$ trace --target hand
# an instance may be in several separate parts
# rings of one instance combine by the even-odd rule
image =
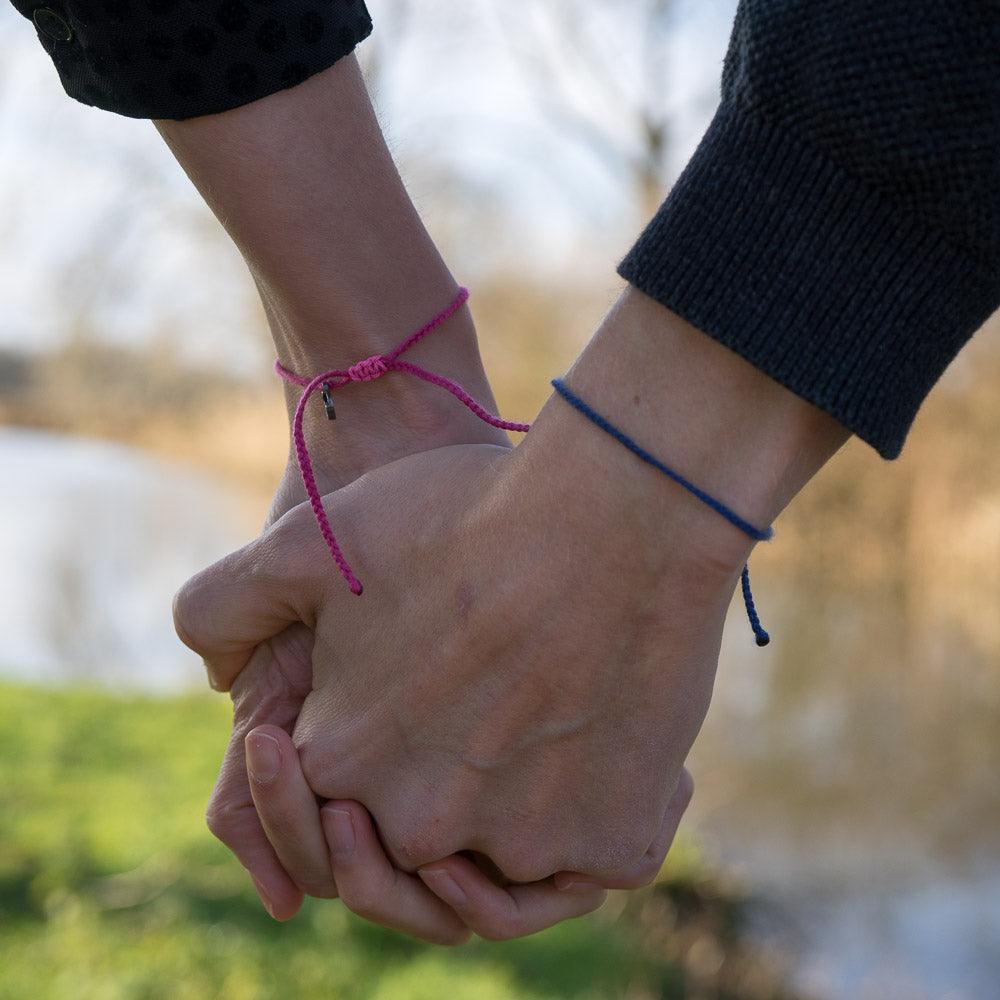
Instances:
[[[326,896],[340,895],[348,909],[368,919],[436,944],[457,944],[467,939],[470,931],[491,940],[519,937],[594,909],[604,901],[607,888],[636,888],[649,883],[659,870],[694,788],[685,770],[657,838],[639,863],[616,877],[599,881],[574,873],[562,872],[549,879],[529,885],[497,884],[485,861],[456,855],[436,862],[413,875],[394,867],[383,850],[368,812],[356,802],[328,802],[320,807],[301,770],[295,746],[284,730],[263,726],[247,735],[247,752],[251,765],[251,785],[256,808],[284,869],[300,884],[310,884],[312,894]]]
[[[565,427],[570,415],[548,409],[526,442],[514,452],[489,446],[447,448],[403,460],[374,472],[328,499],[328,514],[367,591],[358,600],[338,580],[308,510],[297,508],[250,546],[195,578],[178,597],[178,626],[186,641],[204,655],[223,687],[243,667],[254,644],[299,619],[315,627],[313,691],[306,699],[294,732],[308,785],[323,798],[364,800],[392,863],[411,872],[465,850],[487,856],[513,882],[535,882],[563,870],[608,878],[639,863],[656,837],[680,780],[681,766],[707,708],[725,612],[747,549],[715,514],[642,468],[615,443]]]
[[[155,123],[166,143],[241,252],[254,279],[280,361],[290,370],[309,377],[391,350],[448,304],[459,287],[423,225],[389,152],[356,59],[350,55],[298,85],[217,115]],[[396,374],[337,394],[337,422],[331,426],[319,402],[307,409],[305,429],[319,484],[325,493],[344,485],[366,471],[418,450],[471,441],[505,442],[503,435],[484,426],[440,388]],[[471,312],[465,307],[406,355],[407,359],[458,382],[488,409],[494,405],[481,361]],[[304,498],[293,456],[275,500],[278,516]],[[301,391],[286,384],[286,401],[290,421]]]
[[[395,345],[399,337],[440,307],[454,283],[420,223],[388,155],[354,60],[346,59],[301,86],[225,114],[180,123],[162,122],[157,125],[184,167],[228,229],[251,267],[283,362],[303,374],[318,371],[335,361],[346,363]],[[310,413],[307,431],[320,483],[329,491],[371,468],[415,450],[484,438],[453,431],[460,422],[438,414],[439,400],[425,406],[422,386],[416,394],[387,379],[361,393],[346,393],[342,413],[350,418],[333,434]],[[250,679],[238,691],[238,729],[267,720],[289,726],[294,698],[269,692],[270,659],[287,661],[280,638],[256,657]],[[465,336],[436,338],[419,346],[430,353],[413,359],[457,380],[488,404],[471,325],[465,315]],[[246,778],[239,763],[238,736],[212,803],[230,803],[236,815],[250,818]],[[301,498],[296,475],[285,476],[272,514],[277,519]],[[223,641],[220,656],[235,653],[241,668],[249,661],[252,647]],[[268,720],[251,693],[259,686],[264,703],[277,703],[282,718]],[[240,828],[252,839],[262,832],[250,822]],[[281,632],[279,627],[256,636],[263,641]],[[181,608],[182,629],[191,611]]]
[[[250,801],[241,743],[249,724],[263,724],[274,707],[268,704],[269,672],[285,682],[279,702],[284,715],[274,721],[285,725],[296,716],[309,687],[311,668],[308,655],[313,640],[308,630],[302,628],[309,640],[293,642],[291,664],[295,669],[294,684],[286,683],[291,674],[276,651],[283,646],[282,637],[261,646],[254,658],[261,662],[275,661],[270,668],[249,670],[233,700],[237,703],[234,731],[208,814],[209,826],[240,855],[260,856],[266,871],[254,879],[259,895],[272,914],[294,914],[301,902],[301,890],[289,896],[289,880],[274,862],[273,853],[265,849],[266,838]],[[400,413],[389,410],[396,423],[379,419],[377,436],[365,421],[345,434],[325,435],[337,439],[340,449],[353,452],[354,462],[362,462],[362,468],[379,464],[378,456],[409,453],[453,441],[507,442],[506,435],[452,403],[451,409],[411,405],[406,410],[412,419],[400,421]],[[298,468],[293,468],[294,451],[271,505],[267,520],[268,527],[295,504],[303,489]],[[327,484],[334,485],[349,480],[351,464],[338,453],[336,462],[329,461],[329,450],[324,448],[321,462],[314,453],[311,471]],[[471,374],[477,376],[478,355],[470,367]],[[291,392],[288,399],[291,412],[296,408]],[[292,688],[300,690],[293,699],[288,696]],[[486,382],[479,366],[477,381]],[[270,881],[276,882],[271,893],[266,886]],[[385,400],[375,396],[376,405]],[[294,653],[305,650],[304,658]]]
[[[350,910],[375,922],[436,944],[460,944],[472,932],[493,940],[523,936],[594,909],[603,902],[607,888],[637,888],[650,882],[661,866],[694,787],[685,770],[657,838],[639,863],[617,877],[598,881],[566,871],[533,886],[497,886],[471,860],[456,856],[442,860],[414,876],[394,868],[382,849],[367,812],[356,802],[329,803],[321,811],[299,768],[297,754],[288,736],[311,687],[313,633],[299,622],[258,646],[233,686],[234,726],[223,766],[207,812],[211,831],[231,848],[250,873],[259,896],[275,919],[287,920],[299,910],[304,894],[327,898],[341,896]],[[345,815],[357,849],[344,851],[340,831]],[[446,906],[430,894],[438,891]]]
[[[233,686],[234,728],[208,812],[209,829],[232,850],[248,870],[259,896],[275,920],[288,920],[300,909],[304,893],[323,898],[342,897],[348,909],[375,922],[437,944],[459,944],[473,932],[492,940],[523,936],[597,908],[604,900],[607,888],[637,888],[649,883],[660,869],[694,787],[685,770],[658,836],[643,859],[629,871],[599,882],[567,871],[536,885],[499,887],[470,860],[456,856],[442,860],[415,876],[394,868],[382,849],[368,814],[358,803],[338,802],[320,808],[299,767],[297,753],[288,735],[311,687],[313,634],[300,622],[258,646]],[[344,849],[343,817],[357,847]],[[458,900],[448,887],[446,876],[462,895]],[[445,905],[430,893],[440,892]],[[258,725],[269,718],[274,725]]]

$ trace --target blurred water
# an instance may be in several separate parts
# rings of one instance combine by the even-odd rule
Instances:
[[[775,640],[766,651],[754,647],[739,609],[726,636],[715,701],[691,761],[698,788],[687,825],[702,837],[711,857],[736,875],[755,898],[754,927],[763,948],[791,958],[795,981],[805,995],[830,1000],[994,1000],[1000,993],[1000,654],[996,625],[997,593],[979,572],[976,591],[984,602],[978,632],[962,624],[973,598],[948,602],[957,590],[942,572],[911,574],[923,589],[919,599],[908,585],[868,587],[860,580],[837,585],[821,569],[789,580],[768,567],[764,552],[754,558],[757,601]],[[170,597],[185,577],[254,535],[261,512],[247,507],[233,488],[125,447],[0,427],[0,673],[41,682],[87,681],[166,692],[204,684],[200,663],[173,637]],[[992,565],[995,536],[976,525],[977,553]]]
[[[166,692],[205,684],[200,662],[175,638],[171,618],[171,596],[188,576],[255,535],[254,516],[234,490],[191,470],[159,461],[135,450],[112,444],[21,429],[0,428],[0,674],[41,683],[80,681]]]
[[[714,858],[728,868],[758,901],[753,908],[758,939],[775,955],[791,956],[795,982],[807,995],[829,1000],[989,1000],[1000,997],[1000,660],[989,628],[977,639],[928,614],[903,583],[893,590],[832,585],[819,571],[781,582],[755,574],[760,607],[767,611],[774,641],[764,652],[753,648],[735,616],[725,642],[714,704],[690,762],[698,785],[691,818]]]

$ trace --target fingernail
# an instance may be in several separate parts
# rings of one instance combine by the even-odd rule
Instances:
[[[245,745],[248,771],[253,779],[259,783],[268,783],[276,777],[280,769],[281,763],[281,757],[279,745],[275,738],[263,733],[252,733],[245,739]]]
[[[332,856],[335,860],[346,861],[354,853],[356,841],[352,818],[350,813],[344,810],[328,808],[325,811],[329,819],[327,826],[328,845]]]
[[[274,918],[274,912],[273,905],[268,895],[256,877],[251,875],[251,879],[255,889],[261,901],[271,917]]]
[[[446,870],[431,870],[419,869],[418,873],[427,886],[440,898],[454,908],[458,909],[467,905],[468,901],[466,895]]]

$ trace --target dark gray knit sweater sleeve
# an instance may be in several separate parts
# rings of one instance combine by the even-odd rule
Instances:
[[[742,0],[724,70],[721,107],[696,153],[667,200],[619,268],[622,276],[807,400],[824,409],[889,458],[898,454],[919,406],[952,358],[1000,303],[1000,3],[980,0]]]
[[[371,30],[372,24],[363,0],[117,0],[13,0],[14,6],[35,24],[40,42],[52,58],[68,95],[84,103],[130,117],[181,119],[222,112],[295,85],[326,68],[351,51]]]

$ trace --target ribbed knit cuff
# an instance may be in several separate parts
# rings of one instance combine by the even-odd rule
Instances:
[[[920,404],[958,351],[1000,303],[1000,281],[916,218],[909,216],[816,151],[799,144],[784,131],[724,102],[699,147],[671,194],[618,269],[622,277],[802,397],[829,413],[887,458],[897,457]]]
[[[35,23],[40,42],[53,60],[67,94],[80,102],[132,118],[184,119],[223,112],[300,83],[348,55],[373,27],[363,0],[284,0],[281,4],[220,0],[196,4],[160,0],[134,4],[115,0],[14,0],[14,6]]]

